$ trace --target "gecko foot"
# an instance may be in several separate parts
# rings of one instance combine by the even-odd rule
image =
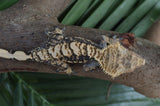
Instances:
[[[59,68],[55,71],[58,72],[66,72],[67,74],[71,74],[72,72],[72,70],[70,66],[66,63],[61,61],[55,60],[56,61],[51,61],[50,64],[57,67],[58,65]]]
[[[65,72],[70,75],[71,74],[74,72],[72,71],[71,67],[67,67],[69,68],[59,68],[55,71],[58,72]]]
[[[90,71],[96,69],[99,65],[100,64],[96,61],[91,61],[90,63],[86,64],[83,65],[84,72],[85,71]]]
[[[72,71],[71,67],[68,67],[65,71],[66,73],[70,75],[73,71]]]

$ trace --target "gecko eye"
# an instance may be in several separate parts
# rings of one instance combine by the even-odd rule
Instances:
[[[107,46],[111,44],[107,42]]]

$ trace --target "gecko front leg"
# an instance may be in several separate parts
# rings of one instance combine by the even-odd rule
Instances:
[[[90,71],[96,69],[99,65],[99,63],[95,60],[93,60],[83,65],[83,70],[86,71]],[[101,35],[101,41],[99,45],[99,47],[103,49],[104,48],[108,45],[109,45],[110,41],[109,43],[109,37],[104,36],[106,35]]]
[[[99,65],[100,64],[96,61],[94,60],[90,62],[83,65],[83,70],[86,71],[90,71],[96,69]]]
[[[50,61],[49,64],[53,65],[51,66],[56,66],[57,67],[58,65],[58,69],[55,71],[60,72],[66,72],[67,74],[71,74],[72,72],[72,70],[70,66],[66,63],[62,61],[56,60],[54,61]]]

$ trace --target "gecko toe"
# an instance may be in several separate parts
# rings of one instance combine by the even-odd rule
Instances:
[[[71,74],[74,72],[72,71],[71,67],[68,67],[65,71],[66,73],[70,75]]]
[[[100,64],[96,61],[91,61],[90,63],[86,64],[83,65],[83,70],[86,71],[90,71],[96,69],[99,65]]]

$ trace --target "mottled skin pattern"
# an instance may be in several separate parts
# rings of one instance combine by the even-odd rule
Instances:
[[[123,46],[120,44],[119,39],[116,35],[111,38],[103,36],[102,44],[98,45],[89,40],[83,38],[77,37],[66,37],[63,33],[63,29],[57,28],[55,28],[54,31],[45,33],[48,35],[48,41],[45,45],[44,47],[37,48],[31,51],[31,54],[32,60],[39,62],[46,62],[52,65],[58,66],[60,67],[58,71],[64,71],[68,73],[71,73],[72,71],[68,63],[85,63],[89,61],[93,61],[89,64],[85,64],[84,66],[84,70],[86,71],[91,70],[98,66],[99,65],[105,73],[111,75],[112,77],[116,77],[124,73],[130,72],[134,70],[136,68],[145,64],[145,60],[141,58],[141,57],[127,49]]]
[[[94,56],[99,55],[99,51],[101,48],[101,47],[89,40],[78,37],[65,37],[64,33],[63,35],[63,30],[58,28],[55,28],[55,30],[51,32],[46,32],[46,33],[48,36],[48,41],[45,45],[45,47],[41,47],[35,48],[35,49],[31,51],[32,60],[34,60],[38,62],[46,62],[52,65],[58,66],[61,67],[57,70],[60,71],[66,71],[67,73],[71,73],[72,71],[68,64],[66,63],[85,63],[89,61],[94,59]]]

